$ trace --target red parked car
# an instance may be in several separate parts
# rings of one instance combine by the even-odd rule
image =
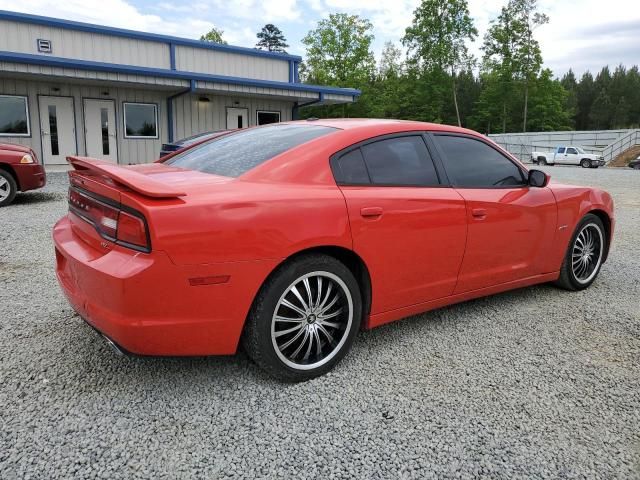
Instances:
[[[39,162],[35,152],[27,147],[19,145],[0,143],[0,207],[9,205],[14,199],[17,192],[19,191],[23,192],[40,188],[46,184],[46,176],[44,168]]]
[[[595,188],[549,184],[548,174],[527,168],[487,138],[469,130],[434,124],[385,120],[326,120],[284,123],[237,131],[186,150],[161,163],[121,167],[91,159],[69,158],[75,170],[70,172],[69,213],[54,226],[58,281],[69,300],[82,317],[122,350],[141,355],[202,355],[235,353],[240,342],[256,363],[278,378],[296,382],[326,373],[347,353],[358,331],[449,304],[538,283],[553,282],[569,290],[583,290],[593,282],[606,259],[614,228],[613,202],[609,194]]]

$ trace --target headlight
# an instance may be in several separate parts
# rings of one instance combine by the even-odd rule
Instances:
[[[20,161],[21,164],[30,164],[35,163],[33,157],[29,154],[27,154],[23,156]]]

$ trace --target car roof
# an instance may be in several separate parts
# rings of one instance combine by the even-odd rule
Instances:
[[[397,132],[418,130],[423,131],[433,131],[442,132],[461,133],[478,136],[477,132],[463,128],[449,125],[406,120],[357,118],[349,119],[342,118],[338,119],[319,119],[311,118],[311,119],[282,123],[301,124],[310,124],[331,127],[343,130],[384,130],[390,132],[397,131]]]

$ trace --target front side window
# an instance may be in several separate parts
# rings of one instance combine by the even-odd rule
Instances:
[[[281,115],[279,111],[257,111],[257,125],[268,125],[266,124],[276,123],[280,122]]]
[[[577,153],[576,149],[572,148],[568,148],[567,150],[567,154],[577,154]]]
[[[154,104],[132,103],[124,103],[124,112],[125,138],[158,138],[157,106]]]
[[[0,95],[0,136],[30,136],[30,130],[27,97],[19,96],[10,96]]]
[[[335,128],[317,125],[281,124],[275,124],[262,127],[242,130],[215,138],[171,158],[164,163],[172,166],[204,172],[227,177],[237,177],[278,155],[319,137],[335,132]]]
[[[445,155],[445,168],[450,179],[455,186],[484,188],[493,187],[500,187],[521,186],[526,183],[522,170],[514,163],[495,149],[483,142],[469,137],[442,135],[435,135],[435,139]]]
[[[409,186],[435,186],[440,184],[434,165],[422,136],[413,135],[390,138],[363,145],[361,149],[368,173],[372,183],[380,185]]]

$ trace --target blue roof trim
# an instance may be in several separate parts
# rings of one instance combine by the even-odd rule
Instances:
[[[246,78],[207,74],[175,70],[115,64],[40,55],[0,51],[0,61],[65,68],[70,68],[88,71],[100,71],[166,78],[175,78],[190,81],[205,81],[268,88],[273,88],[298,91],[313,92],[321,94],[332,94],[356,97],[362,93],[356,89],[319,86],[300,83],[293,83],[265,80],[250,79]]]
[[[263,51],[251,48],[226,45],[196,40],[118,28],[41,16],[0,10],[0,20],[6,20],[54,27],[127,38],[174,44],[184,46],[222,51],[282,60],[290,60],[301,61],[302,57],[283,53]]]

